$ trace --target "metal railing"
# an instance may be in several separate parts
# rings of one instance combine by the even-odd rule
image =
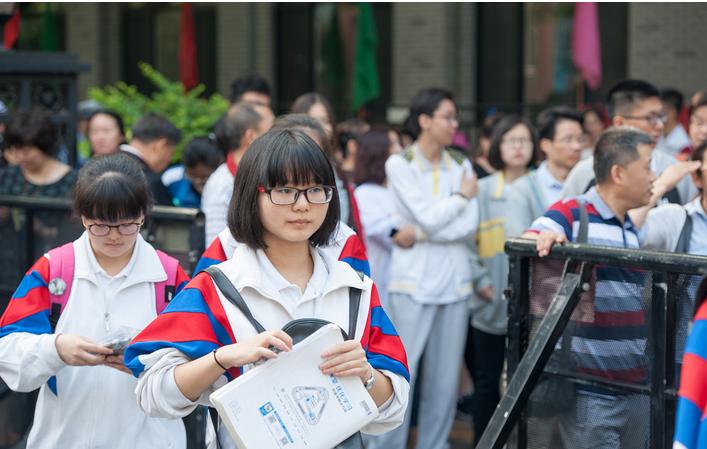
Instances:
[[[646,417],[648,448],[672,448],[672,442],[682,342],[676,340],[676,334],[686,333],[694,299],[694,283],[707,273],[707,257],[580,244],[569,244],[555,247],[546,258],[538,259],[534,241],[511,239],[504,245],[509,258],[509,287],[506,293],[509,308],[507,348],[508,379],[507,389],[477,447],[483,449],[509,447],[524,449],[531,447],[577,447],[568,432],[557,431],[564,437],[553,436],[552,444],[529,441],[528,433],[552,433],[565,416],[556,416],[554,421],[543,414],[543,400],[547,409],[554,398],[537,396],[552,390],[535,390],[541,381],[561,381],[571,385],[571,391],[599,390],[609,395],[640,395],[649,398],[650,410]],[[586,314],[592,314],[597,285],[597,269],[612,267],[641,274],[639,298],[645,307],[646,343],[644,356],[647,364],[647,380],[639,382],[618,381],[595,373],[589,374],[558,363],[548,365],[548,360],[562,360],[562,346],[574,341],[573,325],[587,321]],[[565,399],[574,411],[576,395],[568,395]],[[554,264],[557,274],[548,273],[547,267]],[[621,292],[612,292],[621,301]],[[533,419],[532,429],[527,425]]]

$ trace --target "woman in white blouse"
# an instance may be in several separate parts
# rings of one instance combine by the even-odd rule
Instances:
[[[371,276],[378,288],[381,303],[385,306],[387,302],[387,291],[389,276],[389,265],[393,243],[409,247],[414,240],[414,226],[400,226],[392,195],[388,188],[385,173],[385,163],[389,155],[398,153],[402,150],[398,134],[393,130],[386,127],[376,127],[360,137],[355,168],[355,180],[357,187],[354,192],[365,234],[365,239],[371,270]]]

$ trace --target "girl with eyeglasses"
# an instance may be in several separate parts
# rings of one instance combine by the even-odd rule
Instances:
[[[504,244],[506,237],[506,217],[509,212],[507,199],[511,184],[525,174],[539,158],[534,130],[528,121],[513,113],[501,119],[492,132],[488,160],[497,171],[492,175],[480,180],[478,185],[479,223],[476,239],[477,250],[473,256],[479,265],[476,271],[475,294],[472,298],[472,317],[468,333],[464,357],[474,382],[474,392],[469,402],[474,423],[475,438],[478,443],[493,413],[500,398],[499,384],[504,362],[505,348],[505,336],[507,329],[507,303],[503,296],[508,277],[507,271],[508,261],[504,251]]]
[[[362,290],[355,336],[322,354],[321,372],[339,377],[352,376],[360,379],[379,408],[380,415],[361,432],[376,434],[383,433],[401,424],[407,403],[409,387],[405,351],[393,327],[381,306],[376,288],[369,277],[359,275],[352,267],[323,250],[335,234],[339,219],[339,203],[332,166],[317,144],[303,132],[289,129],[274,129],[255,140],[240,162],[235,183],[228,219],[229,229],[239,244],[232,258],[216,266],[240,294],[254,316],[267,331],[259,333],[238,308],[225,298],[208,273],[200,272],[172,302],[169,308],[146,328],[126,350],[126,364],[139,378],[137,393],[139,404],[152,415],[174,418],[186,416],[200,404],[210,405],[209,394],[250,368],[255,361],[278,357],[275,351],[289,351],[292,347],[292,338],[280,329],[294,318],[320,318],[347,329],[349,324],[349,288]],[[219,426],[218,438],[222,447],[235,447],[224,426]]]
[[[79,172],[74,192],[74,208],[86,231],[76,240],[41,257],[29,270],[12,297],[0,321],[0,376],[12,390],[24,392],[40,389],[33,424],[27,444],[28,448],[82,447],[141,448],[163,447],[186,448],[185,430],[181,421],[147,416],[139,407],[133,397],[137,382],[123,363],[122,350],[132,336],[154,319],[161,305],[159,300],[169,287],[179,292],[188,279],[176,260],[158,252],[139,235],[151,199],[149,188],[139,165],[124,153],[91,158]]]

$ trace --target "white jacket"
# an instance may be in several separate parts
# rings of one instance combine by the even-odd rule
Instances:
[[[95,342],[105,341],[111,330],[123,325],[141,330],[156,317],[156,307],[153,283],[165,280],[167,276],[154,249],[139,236],[125,279],[113,297],[106,297],[106,291],[97,287],[96,275],[89,256],[90,246],[86,233],[74,242],[75,260],[75,272],[71,292],[66,306],[58,321],[55,334],[36,334],[25,332],[13,332],[0,339],[0,376],[12,390],[24,392],[40,389],[34,420],[27,445],[29,449],[87,448],[133,449],[138,448],[186,448],[186,439],[183,421],[149,417],[139,408],[133,392],[138,381],[130,375],[105,366],[68,367],[60,358],[55,347],[56,335],[61,333],[81,335]],[[48,297],[47,287],[39,285],[36,297],[46,302]],[[47,386],[51,376],[56,376],[56,394]]]
[[[313,248],[314,272],[305,291],[302,295],[278,273],[261,250],[255,251],[245,245],[238,245],[232,258],[218,266],[240,292],[256,319],[267,329],[278,329],[295,318],[315,317],[334,322],[344,329],[348,328],[349,286],[362,289],[355,339],[361,340],[364,336],[373,334],[367,325],[372,299],[373,282],[366,276],[363,281],[350,266],[332,257],[322,250]],[[188,415],[199,404],[209,405],[209,395],[228,381],[223,375],[194,402],[185,397],[176,385],[173,372],[176,366],[191,360],[184,353],[168,345],[154,351],[154,344],[163,340],[160,331],[172,314],[166,312],[156,320],[156,326],[148,326],[143,335],[150,335],[150,341],[138,337],[136,341],[143,341],[152,352],[146,351],[135,357],[143,367],[136,390],[141,407],[151,415],[177,418]],[[402,424],[408,400],[409,384],[403,375],[386,370],[380,370],[391,379],[394,394],[381,408],[379,416],[361,431],[372,434],[381,434]],[[200,273],[171,303],[183,311],[192,304],[195,312],[204,310],[209,301],[203,296],[210,288],[212,282],[207,273]],[[255,336],[257,332],[237,308],[224,298],[220,291],[214,286],[236,341],[241,341]],[[234,446],[223,425],[219,436],[224,448]],[[389,336],[393,325],[386,319],[385,326]],[[397,336],[390,342],[400,344]],[[171,326],[177,325],[178,321],[172,321]],[[219,315],[211,310],[213,316]]]
[[[420,230],[416,243],[410,248],[393,247],[390,274],[389,292],[408,294],[417,302],[427,304],[445,304],[467,299],[472,293],[472,269],[470,244],[478,226],[479,217],[477,199],[467,200],[458,195],[452,195],[459,189],[463,173],[470,175],[473,171],[468,158],[461,161],[455,160],[446,149],[442,152],[439,167],[435,170],[414,143],[401,154],[389,156],[385,168],[389,186],[393,194],[397,213],[401,219],[401,225],[412,224]]]

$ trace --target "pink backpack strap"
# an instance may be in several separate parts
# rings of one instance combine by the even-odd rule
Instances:
[[[70,294],[74,276],[75,263],[73,242],[71,242],[53,249],[48,252],[49,258],[49,281],[48,288],[50,295],[50,300],[52,307],[50,312],[50,316],[55,324],[58,317],[64,309],[67,303]]]
[[[177,272],[179,265],[178,260],[157,249],[156,251],[161,264],[167,275],[167,279],[154,284],[155,289],[156,307],[158,316],[166,307],[171,300],[175,293],[176,285]]]

